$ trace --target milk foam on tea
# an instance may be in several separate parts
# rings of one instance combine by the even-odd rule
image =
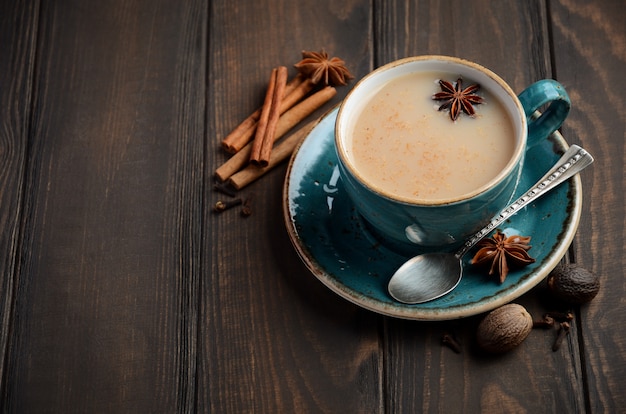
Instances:
[[[512,120],[501,103],[492,95],[482,88],[476,93],[482,97],[484,103],[474,106],[476,116],[470,117],[463,113],[453,123],[448,112],[438,110],[441,103],[432,99],[433,94],[441,91],[437,80],[442,79],[454,84],[459,75],[434,72],[417,72],[403,75],[389,81],[367,99],[352,124],[349,134],[351,138],[347,150],[357,171],[369,182],[386,192],[401,198],[430,201],[456,199],[478,189],[496,177],[505,167],[513,155],[516,139]],[[475,83],[468,79],[463,79],[463,88]]]

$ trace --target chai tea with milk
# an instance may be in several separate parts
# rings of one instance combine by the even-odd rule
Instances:
[[[457,199],[482,187],[496,177],[505,167],[514,153],[516,142],[513,122],[502,104],[487,91],[481,88],[475,93],[481,96],[483,103],[473,106],[476,115],[470,117],[463,113],[453,122],[447,110],[437,110],[443,102],[433,100],[433,95],[442,90],[438,82],[441,78],[455,86],[458,76],[452,73],[417,72],[404,75],[390,81],[372,94],[357,115],[349,133],[351,137],[347,150],[356,168],[366,181],[397,197],[418,200],[432,201]],[[463,79],[462,86],[466,88],[474,83],[469,79]]]

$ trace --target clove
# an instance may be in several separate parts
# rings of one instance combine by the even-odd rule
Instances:
[[[455,353],[460,354],[461,352],[461,344],[451,335],[447,333],[443,335],[441,339],[441,343],[454,351]]]
[[[550,317],[559,322],[568,322],[573,320],[574,316],[573,312],[569,311],[565,312],[551,311],[552,312],[547,312],[544,316],[544,318],[549,317]]]
[[[213,209],[215,213],[220,213],[234,207],[242,204],[242,200],[241,198],[237,198],[232,200],[221,201],[221,200],[216,202]]]
[[[237,194],[236,190],[232,186],[225,182],[226,183],[215,183],[214,186],[214,190],[215,190],[223,194],[227,195],[231,197],[235,197]]]
[[[249,217],[252,213],[252,203],[253,197],[251,196],[247,198],[243,201],[243,203],[241,213],[241,215],[245,217]]]
[[[553,352],[557,351],[560,347],[564,339],[569,333],[570,329],[570,325],[569,322],[564,321],[566,322],[561,322],[559,328],[556,339],[555,340],[553,344],[552,349]]]
[[[545,315],[544,315],[543,319],[539,320],[533,321],[533,328],[548,329],[552,328],[555,326],[555,322],[554,318],[553,318],[547,314]]]

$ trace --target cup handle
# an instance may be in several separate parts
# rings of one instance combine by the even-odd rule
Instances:
[[[568,115],[571,105],[570,99],[564,87],[559,83],[550,79],[545,79],[537,82],[531,85],[522,92],[518,97],[524,109],[528,122],[528,145],[531,146],[546,138],[559,128]],[[538,117],[536,117],[536,110],[549,103],[549,107]]]

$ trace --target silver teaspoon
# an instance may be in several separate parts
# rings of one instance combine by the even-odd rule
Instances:
[[[585,149],[573,144],[558,161],[530,190],[504,209],[497,215],[482,229],[475,234],[455,253],[428,253],[416,256],[408,260],[394,273],[388,285],[388,290],[391,296],[397,301],[408,304],[414,304],[426,302],[440,297],[452,291],[459,283],[462,277],[462,257],[471,248],[504,221],[524,207],[556,187],[585,168],[593,162],[593,158]]]

